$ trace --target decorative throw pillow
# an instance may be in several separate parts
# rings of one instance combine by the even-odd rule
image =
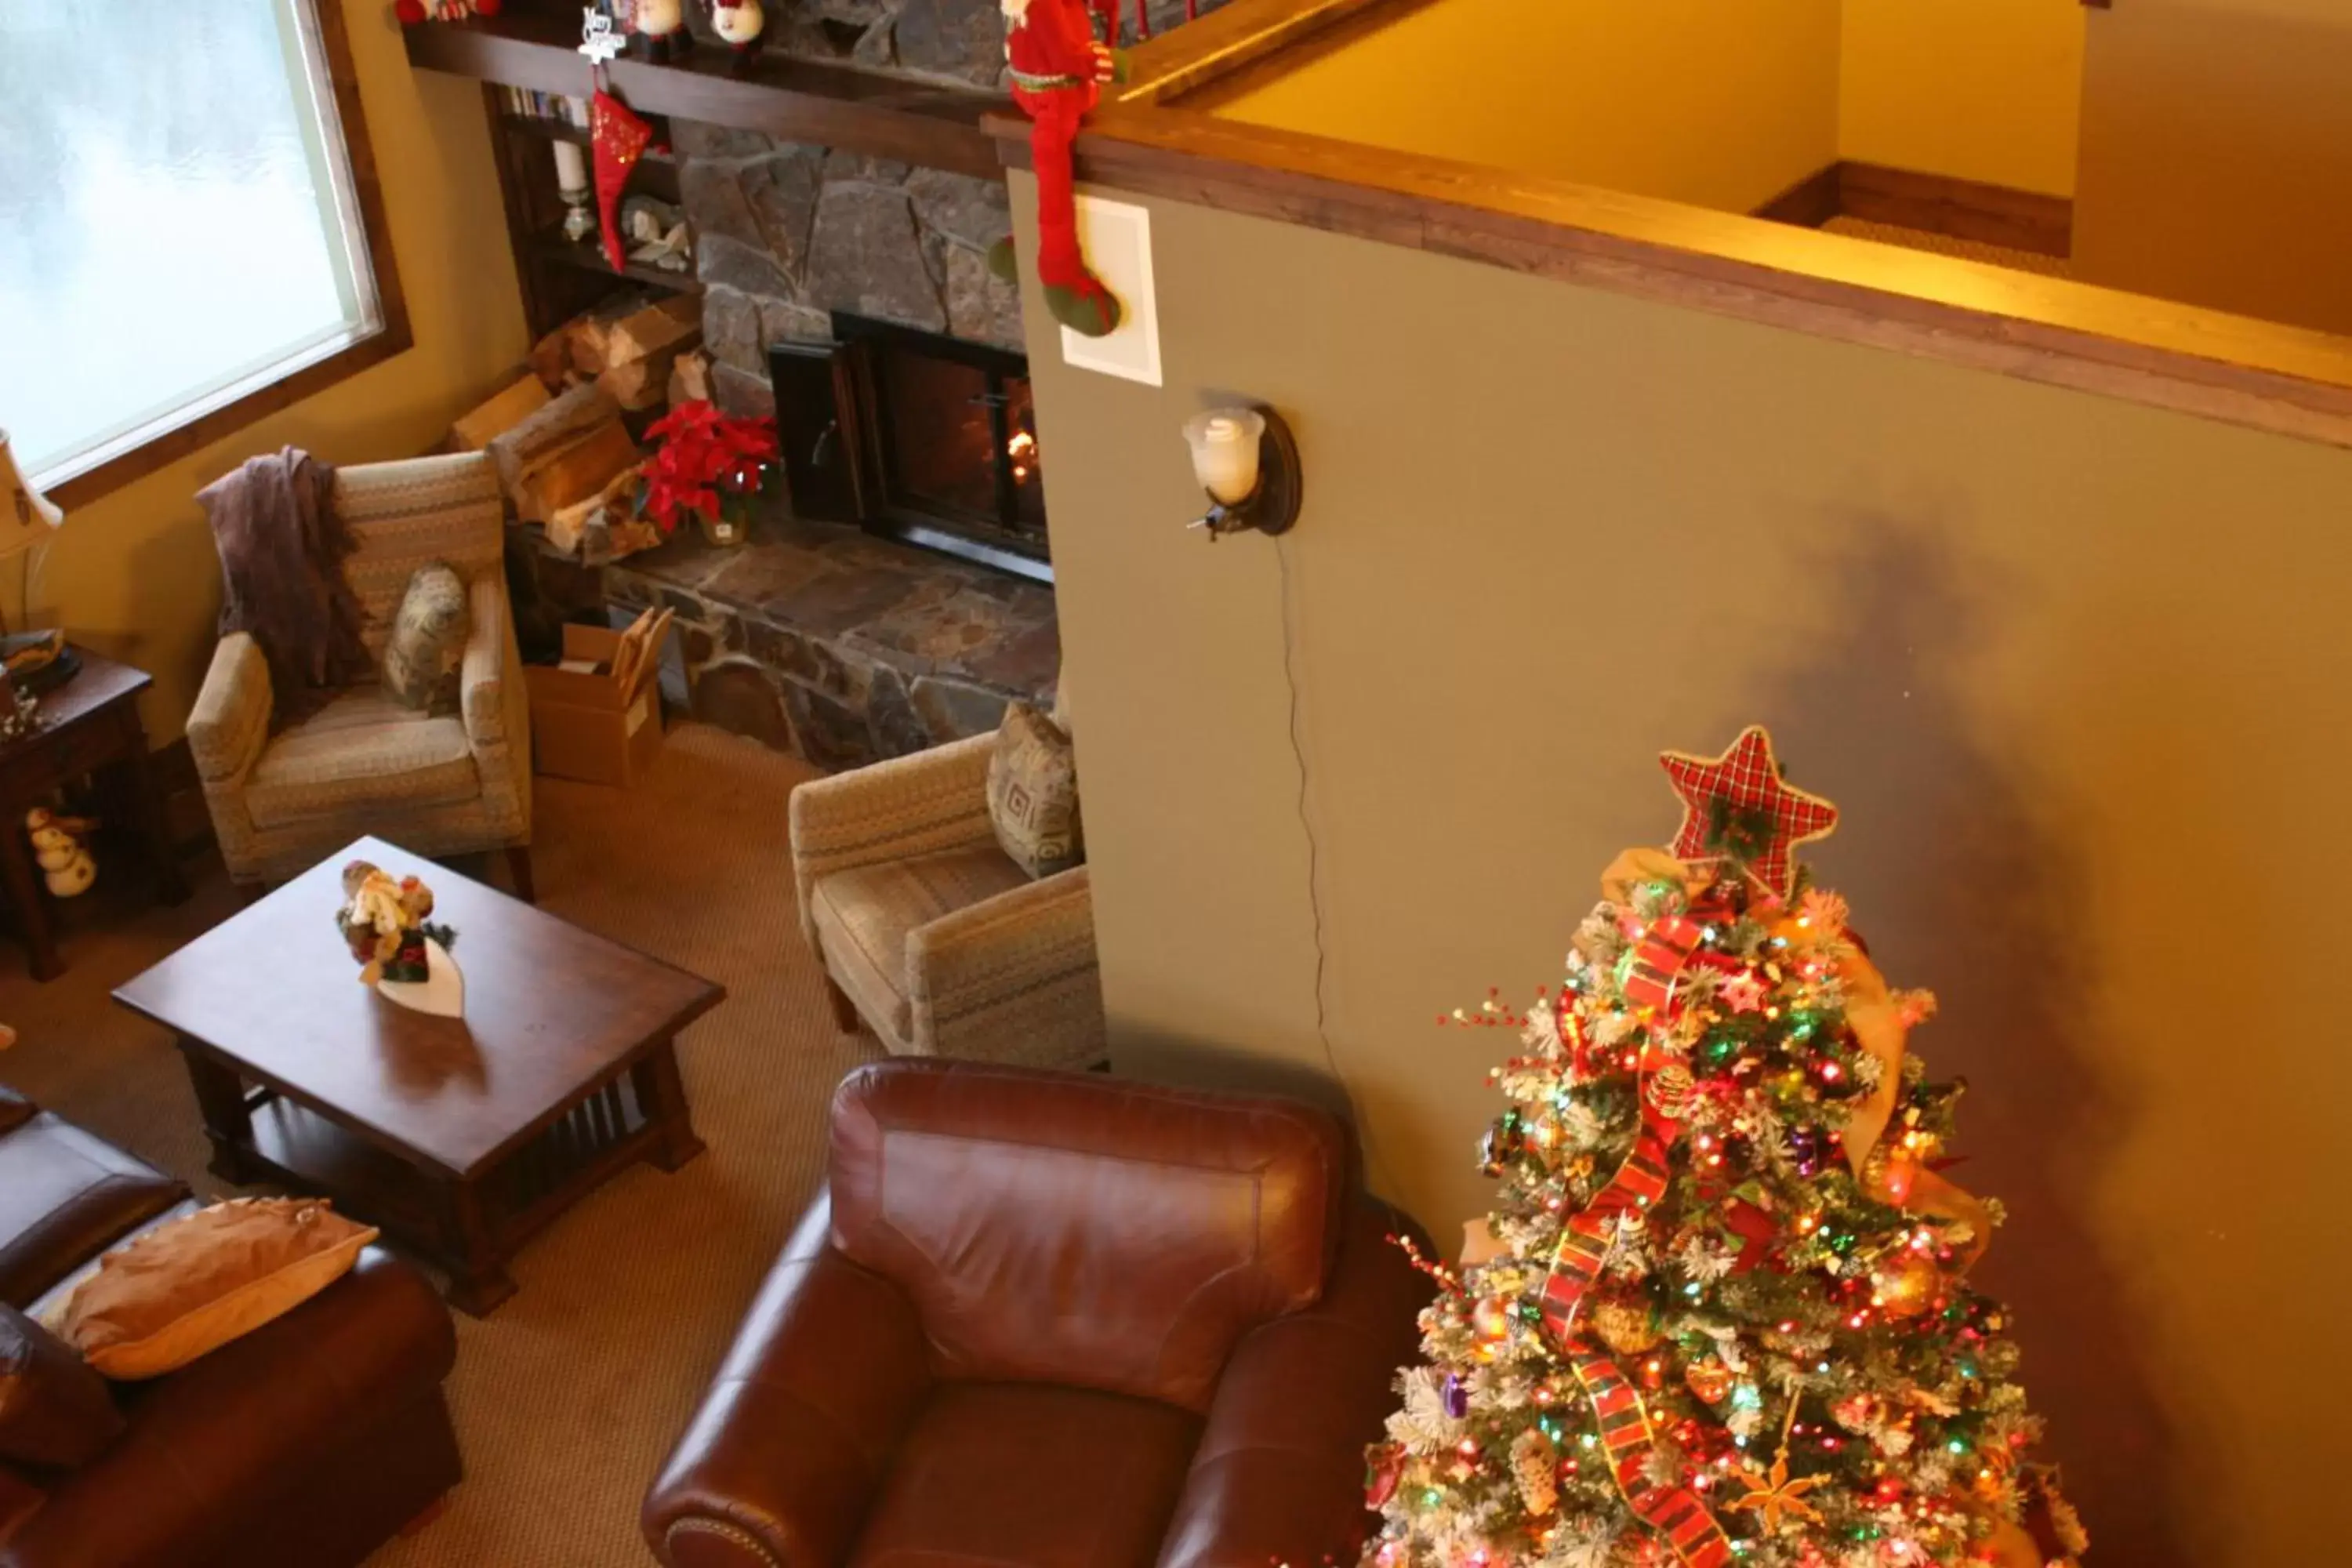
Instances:
[[[135,1380],[165,1375],[285,1313],[341,1278],[379,1232],[335,1215],[325,1201],[311,1199],[238,1199],[215,1205],[149,1231],[104,1256],[98,1272],[76,1288],[57,1319],[57,1336],[80,1352],[90,1366],[110,1379]]]
[[[469,633],[467,587],[459,574],[446,563],[435,562],[417,569],[410,579],[384,646],[381,672],[383,689],[394,702],[414,710],[449,713],[457,710],[462,657]]]
[[[1068,732],[1027,704],[1016,701],[1008,704],[997,738],[987,777],[987,800],[994,833],[1001,847],[1034,879],[1074,868],[1083,861],[1083,845],[1073,749]]]
[[[0,1304],[0,1458],[31,1467],[71,1468],[94,1459],[121,1431],[124,1422],[103,1379],[41,1325],[11,1308]]]

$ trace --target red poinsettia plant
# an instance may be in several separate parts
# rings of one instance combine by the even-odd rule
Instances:
[[[778,444],[773,419],[730,418],[705,399],[679,404],[647,429],[648,438],[659,444],[644,466],[645,492],[641,509],[666,535],[675,531],[685,513],[696,515],[722,537],[740,538],[749,520],[752,500],[772,484],[777,470]]]

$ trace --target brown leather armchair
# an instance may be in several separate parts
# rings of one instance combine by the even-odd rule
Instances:
[[[717,1378],[642,1510],[646,1537],[669,1568],[908,1568],[985,1563],[1053,1568],[1252,1568],[1351,1560],[1366,1531],[1362,1448],[1380,1436],[1396,1369],[1412,1360],[1427,1284],[1387,1237],[1410,1223],[1356,1187],[1349,1134],[1338,1121],[1295,1102],[1210,1096],[1076,1074],[912,1058],[869,1065],[845,1081],[833,1104],[829,1196],[814,1206],[765,1283]]]

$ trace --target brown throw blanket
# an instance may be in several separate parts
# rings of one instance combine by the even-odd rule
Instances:
[[[357,542],[331,506],[333,467],[289,446],[274,456],[255,458],[198,493],[207,512],[224,569],[225,599],[218,627],[220,634],[251,633],[267,662],[272,684],[272,731],[300,721],[325,704],[339,689],[369,678],[373,662],[361,636],[364,615],[344,575],[342,563]]]

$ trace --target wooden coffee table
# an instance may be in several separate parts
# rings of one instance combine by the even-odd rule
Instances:
[[[205,1118],[217,1175],[235,1185],[264,1179],[326,1195],[448,1270],[452,1304],[478,1317],[514,1292],[505,1266],[524,1240],[602,1182],[640,1158],[673,1172],[699,1153],[675,1055],[675,1034],[725,996],[720,986],[574,926],[381,841],[365,837],[249,907],[113,992],[116,1001],[175,1032]],[[394,1005],[362,985],[332,917],[342,901],[340,868],[352,858],[426,879],[437,898],[434,919],[457,928],[453,952],[465,978],[465,1018],[431,1017]]]

